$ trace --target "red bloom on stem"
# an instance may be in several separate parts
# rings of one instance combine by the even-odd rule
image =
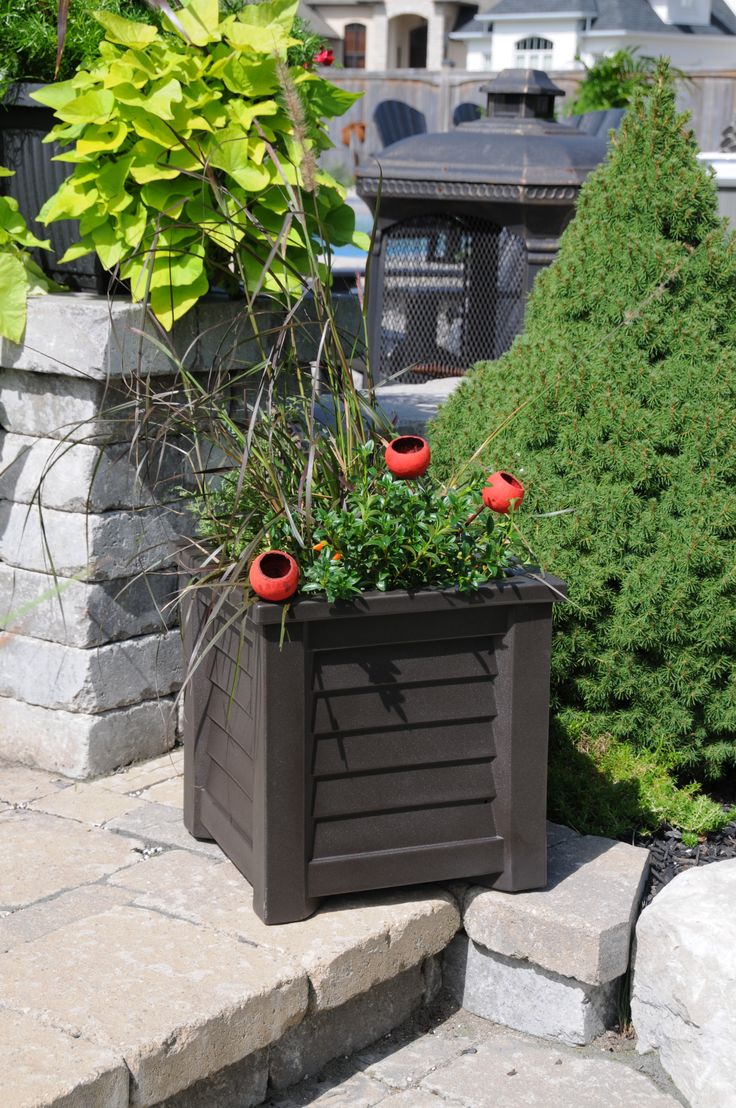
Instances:
[[[331,66],[334,62],[334,53],[332,49],[324,48],[313,56],[313,60],[315,64],[326,66]]]
[[[517,509],[520,505],[523,499],[525,491],[522,483],[510,473],[503,471],[497,471],[488,477],[486,484],[482,492],[483,501],[487,507],[501,514],[507,514],[510,508]]]
[[[256,558],[251,565],[249,572],[249,579],[252,589],[261,599],[271,601],[282,601],[291,597],[296,591],[299,579],[299,568],[294,558],[289,554],[276,550],[269,550]]]
[[[426,440],[418,436],[407,435],[396,438],[386,447],[385,456],[386,465],[393,475],[402,479],[412,479],[423,475],[429,467],[430,461],[430,447]]]

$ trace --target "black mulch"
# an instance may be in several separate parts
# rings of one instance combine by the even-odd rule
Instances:
[[[647,890],[641,906],[646,906],[660,890],[676,876],[687,869],[727,859],[736,858],[736,820],[725,826],[722,830],[710,834],[702,841],[693,846],[686,846],[682,841],[681,831],[668,828],[649,838],[637,838],[636,844],[650,849],[650,870]]]

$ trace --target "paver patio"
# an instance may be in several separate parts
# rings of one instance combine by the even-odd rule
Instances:
[[[85,785],[22,767],[0,765],[0,1100],[5,1108],[109,1108],[166,1103],[169,1108],[241,1108],[262,1103],[270,1090],[280,1106],[302,1103],[424,1105],[557,1104],[675,1106],[677,1102],[632,1070],[609,1071],[613,1062],[567,1051],[563,1069],[550,1069],[562,1049],[499,1029],[491,1042],[461,1035],[428,1036],[379,1063],[377,1055],[358,1055],[355,1071],[332,1087],[274,1092],[320,1071],[337,1055],[362,1051],[435,995],[441,979],[438,958],[462,925],[455,897],[445,888],[425,886],[331,900],[303,923],[267,928],[252,911],[250,887],[214,844],[198,843],[184,832],[181,822],[181,752]],[[514,1068],[521,1100],[485,1099],[498,1074]],[[554,1077],[557,1100],[544,1091]]]

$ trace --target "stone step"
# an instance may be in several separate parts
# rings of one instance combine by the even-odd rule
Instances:
[[[4,1030],[26,1084],[13,1096],[0,1089],[0,1103],[76,1108],[127,1102],[118,1088],[124,1078],[131,1105],[194,1108],[198,1105],[245,1108],[320,1071],[335,1057],[360,1050],[400,1024],[434,997],[441,984],[441,954],[459,935],[462,904],[472,907],[477,928],[484,896],[486,916],[500,895],[505,928],[511,926],[513,904],[519,904],[516,934],[516,988],[521,994],[536,950],[529,897],[548,894],[493,894],[464,886],[423,886],[326,900],[317,915],[300,923],[268,927],[254,914],[250,887],[214,844],[194,841],[181,822],[181,761],[178,753],[94,782],[74,783],[29,769],[0,766],[0,964],[0,1045]],[[535,1090],[555,1078],[562,1098],[548,1103],[571,1104],[587,1081],[596,1093],[586,1104],[603,1105],[598,1093],[611,1078],[566,1056],[564,1074],[551,1067],[548,1047],[514,1041],[501,1052],[478,1041],[470,1052],[441,1050],[444,1070],[426,1069],[406,1105],[446,1099],[454,1087],[463,1105],[492,1103],[472,1098],[472,1088],[485,1091],[513,1067],[521,1079],[513,1085],[534,1105]],[[560,888],[567,881],[592,904],[604,899],[624,865],[614,843],[596,845],[552,828],[551,851],[565,845],[549,893],[555,903],[561,951],[567,949]],[[596,966],[621,967],[610,955],[618,923],[629,918],[620,889],[595,916],[602,927]],[[668,1106],[627,1073],[620,1077],[620,1099],[608,1102]],[[39,1056],[63,1054],[69,1041],[79,1044],[47,1085],[39,1085]],[[544,920],[548,933],[539,950],[552,943],[553,909]],[[365,1074],[388,1095],[378,1069]],[[641,871],[640,852],[634,852],[629,867]],[[493,926],[485,918],[486,942]],[[484,974],[482,958],[474,972]]]

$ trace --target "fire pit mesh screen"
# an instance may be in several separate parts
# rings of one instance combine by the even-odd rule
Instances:
[[[461,376],[475,361],[497,359],[508,348],[522,326],[526,278],[526,251],[522,238],[488,221],[472,217],[420,216],[394,224],[383,233],[376,307],[379,318],[377,378],[402,383],[423,382],[440,377]]]

